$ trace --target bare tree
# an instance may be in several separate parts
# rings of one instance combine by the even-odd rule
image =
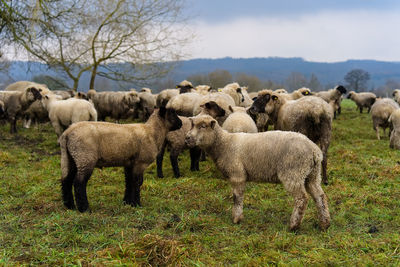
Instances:
[[[307,86],[307,81],[306,77],[302,74],[297,72],[292,72],[288,77],[285,82],[289,91],[297,90],[298,89],[302,87]]]
[[[262,89],[262,83],[258,77],[257,76],[253,76],[243,73],[238,73],[237,75],[236,73],[236,78],[235,80],[242,86],[247,86],[249,92],[254,92],[258,91]]]
[[[208,74],[210,85],[213,88],[221,88],[225,86],[227,84],[232,82],[233,80],[233,78],[230,72],[226,70],[216,70]]]
[[[91,73],[89,88],[94,88],[96,75],[116,81],[137,82],[163,76],[171,69],[172,64],[160,64],[167,61],[171,62],[179,60],[184,56],[182,48],[191,40],[192,36],[186,32],[185,25],[186,19],[182,14],[183,0],[74,0],[53,0],[32,2],[28,1],[12,1],[0,0],[5,6],[2,24],[4,29],[0,36],[7,34],[11,37],[13,43],[25,49],[30,55],[54,68],[63,70],[74,83],[73,89],[77,88],[83,73],[87,72]]]
[[[309,80],[307,87],[311,89],[313,91],[318,91],[322,90],[323,87],[322,86],[317,77],[313,72],[310,78],[310,82]]]
[[[355,92],[359,92],[360,90],[365,91],[366,87],[366,84],[370,78],[370,74],[368,72],[361,69],[354,69],[350,71],[345,75],[344,80],[347,82],[347,86],[350,90],[354,90]]]

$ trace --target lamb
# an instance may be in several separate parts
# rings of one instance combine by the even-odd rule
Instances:
[[[97,121],[97,113],[95,109],[93,104],[88,101],[80,99],[71,98],[66,100],[58,100],[53,94],[48,94],[43,97],[42,102],[43,106],[48,112],[49,118],[54,129],[58,137],[60,137],[64,130],[68,128],[72,124],[81,121]]]
[[[369,92],[365,92],[357,93],[353,91],[352,91],[348,94],[347,98],[352,100],[356,103],[357,107],[360,111],[361,114],[362,112],[364,107],[367,108],[368,108],[368,113],[370,112],[371,108],[374,103],[376,99],[376,95],[373,93]]]
[[[340,114],[341,112],[341,105],[342,97],[347,91],[347,90],[344,86],[340,85],[339,85],[334,88],[327,91],[322,91],[314,93],[314,95],[320,97],[328,103],[335,102],[331,104],[334,108],[334,118],[336,118],[336,113]]]
[[[327,172],[327,154],[331,139],[332,119],[333,115],[331,107],[322,99],[314,96],[304,97],[297,100],[287,100],[284,94],[280,94],[266,90],[264,92],[260,92],[259,96],[250,109],[250,113],[261,113],[266,112],[270,118],[274,125],[274,130],[279,130],[299,132],[305,135],[315,143],[319,145],[323,153],[322,168],[323,183],[328,185]]]
[[[18,118],[21,117],[31,104],[36,100],[40,100],[42,97],[41,91],[35,87],[29,87],[21,91],[4,91],[0,92],[0,101],[4,102],[5,112],[5,117],[9,120],[10,124],[10,133],[17,133],[16,123]]]
[[[140,101],[137,91],[101,92],[97,92],[92,89],[88,91],[87,96],[93,103],[98,113],[98,120],[104,120],[108,116],[118,121],[121,119],[124,119],[128,117],[130,113],[132,113],[135,108]]]
[[[182,128],[169,132],[166,137],[166,140],[160,152],[157,156],[157,175],[160,179],[164,177],[162,168],[162,164],[166,147],[168,147],[170,154],[170,160],[175,178],[179,178],[181,176],[178,163],[178,156],[185,150],[189,148],[185,142],[185,136],[189,131],[191,127],[191,121],[186,117],[182,116],[178,116],[182,123]],[[200,156],[201,150],[197,147],[193,147],[195,148],[190,148],[191,166],[191,171],[199,171],[199,166]]]
[[[72,125],[66,130],[60,138],[61,156],[61,166],[62,176],[61,180],[63,201],[65,206],[69,209],[75,209],[74,197],[79,212],[85,212],[89,207],[86,191],[86,185],[95,167],[99,168],[106,167],[124,167],[125,173],[125,182],[126,186],[125,191],[124,202],[132,206],[140,206],[140,188],[143,182],[143,175],[144,171],[156,158],[160,151],[168,132],[179,129],[182,125],[181,121],[173,110],[161,107],[152,114],[147,122],[143,124],[118,124],[103,122],[79,122]],[[74,196],[72,192],[72,185],[74,188]]]
[[[377,99],[371,108],[371,115],[373,123],[373,128],[376,132],[377,139],[380,140],[379,130],[378,126],[379,127],[383,128],[385,135],[386,128],[390,127],[389,120],[390,115],[397,109],[399,109],[399,104],[398,104],[392,99],[388,98],[385,98],[381,99]],[[390,135],[390,130],[389,132],[389,137]]]
[[[233,191],[233,202],[232,215],[233,223],[238,223],[244,218],[243,211],[244,190],[246,181],[252,181],[278,183],[282,183],[285,189],[293,196],[295,205],[290,220],[290,230],[297,230],[301,223],[308,201],[307,193],[312,196],[317,206],[320,228],[324,230],[330,226],[330,217],[327,198],[321,186],[321,171],[322,151],[305,136],[299,133],[275,131],[251,134],[245,133],[229,133],[221,128],[215,119],[209,116],[198,116],[191,119],[192,127],[186,137],[187,144],[191,147],[198,146],[206,152],[211,157],[222,174],[230,181]]]
[[[230,111],[232,112],[227,118],[221,127],[225,130],[231,133],[237,133],[241,132],[248,133],[257,133],[258,131],[257,126],[253,119],[247,114],[247,110],[245,108],[241,107],[233,107],[229,106]]]
[[[391,115],[388,120],[391,125],[392,130],[390,136],[390,148],[396,149],[400,149],[400,109],[396,109],[398,110],[393,111]]]
[[[399,104],[400,104],[400,89],[396,89],[394,90],[392,95],[393,95],[395,101]]]

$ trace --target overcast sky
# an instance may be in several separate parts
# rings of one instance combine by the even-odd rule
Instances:
[[[193,16],[190,25],[196,36],[196,40],[190,48],[191,58],[252,57],[301,57],[309,61],[330,62],[344,61],[348,59],[371,59],[387,61],[400,61],[400,1],[390,0],[277,0],[188,0],[187,12]]]

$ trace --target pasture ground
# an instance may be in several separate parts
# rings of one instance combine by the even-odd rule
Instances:
[[[289,218],[293,207],[292,198],[288,196],[281,185],[273,184],[247,183],[245,195],[244,210],[245,220],[237,226],[231,222],[232,199],[230,186],[217,171],[211,161],[201,162],[200,172],[191,173],[188,152],[180,156],[180,165],[183,177],[179,179],[173,178],[168,155],[164,159],[165,179],[156,178],[155,163],[148,168],[142,188],[142,207],[135,208],[122,204],[124,181],[122,168],[108,168],[95,171],[88,185],[88,195],[91,211],[83,214],[65,209],[61,201],[60,188],[60,157],[55,134],[50,125],[28,129],[19,128],[19,134],[15,136],[8,134],[9,126],[0,126],[0,265],[12,266],[17,265],[183,265],[188,266],[251,265],[331,265],[335,266],[374,265],[394,266],[400,264],[400,151],[390,150],[388,136],[378,141],[373,130],[370,115],[356,112],[354,102],[343,100],[342,113],[333,124],[333,136],[329,153],[328,170],[330,185],[323,187],[328,197],[332,219],[331,226],[326,232],[321,232],[318,227],[315,205],[310,201],[300,230],[296,234],[288,231]]]

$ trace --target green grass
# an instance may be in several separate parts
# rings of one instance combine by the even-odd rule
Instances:
[[[8,134],[9,126],[0,126],[0,265],[171,265],[207,266],[224,265],[293,265],[331,265],[338,266],[371,265],[400,266],[400,151],[390,150],[388,136],[378,141],[373,130],[370,115],[357,113],[352,102],[345,100],[342,105],[342,113],[334,123],[333,136],[329,152],[328,171],[330,185],[323,187],[328,196],[332,220],[331,227],[325,232],[319,231],[315,204],[310,201],[300,230],[296,233],[289,232],[288,227],[293,201],[281,185],[248,183],[246,187],[244,209],[245,220],[237,226],[231,222],[231,211],[232,201],[230,185],[223,179],[211,161],[201,162],[200,172],[189,172],[190,162],[188,152],[180,156],[180,165],[183,177],[179,179],[172,178],[172,171],[167,154],[164,161],[165,179],[156,178],[155,163],[148,168],[142,188],[142,207],[135,208],[122,204],[124,185],[123,170],[119,168],[96,169],[88,185],[88,195],[91,211],[83,214],[65,209],[62,204],[60,190],[60,158],[54,130],[47,125],[37,129],[21,129],[17,136]],[[375,227],[378,232],[370,233]]]

